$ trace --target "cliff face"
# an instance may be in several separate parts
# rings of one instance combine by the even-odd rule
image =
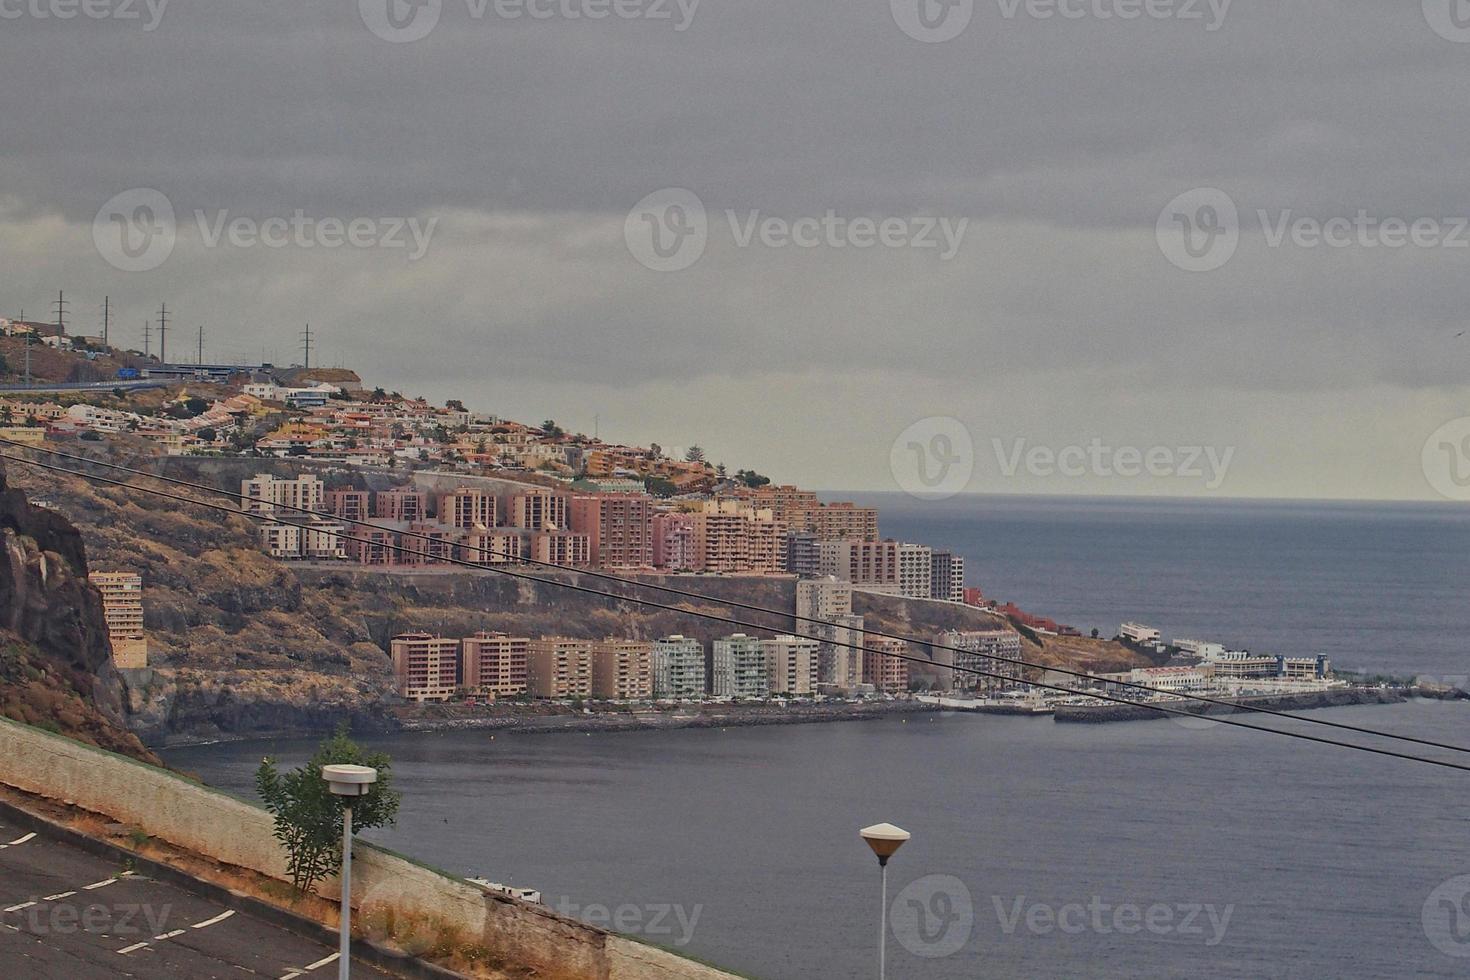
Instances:
[[[100,596],[87,580],[86,554],[80,532],[60,514],[31,504],[24,493],[10,486],[0,468],[0,714],[156,762],[126,730],[121,681],[112,665]]]

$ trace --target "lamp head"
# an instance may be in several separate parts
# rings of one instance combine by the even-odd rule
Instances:
[[[337,796],[351,798],[366,795],[377,778],[377,771],[370,767],[354,765],[328,765],[322,767],[322,777],[327,781],[330,792]]]
[[[883,823],[862,829],[860,833],[878,858],[880,865],[884,865],[911,836],[907,831],[888,823]]]

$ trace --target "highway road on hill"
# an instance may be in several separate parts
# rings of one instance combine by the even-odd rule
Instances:
[[[315,941],[143,875],[124,872],[116,863],[16,826],[0,814],[0,977],[30,980],[101,980],[120,977],[157,978],[218,978],[267,977],[276,980],[328,980],[338,973],[336,951]],[[379,979],[390,975],[354,960],[352,976]]]

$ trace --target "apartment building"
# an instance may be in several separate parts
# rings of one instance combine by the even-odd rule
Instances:
[[[783,635],[759,641],[764,660],[769,693],[810,696],[816,692],[818,680],[818,645],[816,641],[789,635]]]
[[[470,529],[478,527],[491,528],[495,527],[497,519],[496,497],[489,492],[474,488],[464,487],[439,497],[439,523],[455,528]]]
[[[529,638],[511,636],[504,633],[482,631],[462,640],[462,684],[470,693],[497,698],[525,695],[528,691]]]
[[[1024,678],[1023,668],[1018,664],[995,658],[1019,659],[1022,654],[1020,634],[1007,629],[978,631],[951,631],[940,633],[936,638],[936,644],[960,651],[934,650],[936,661],[955,666],[949,687],[956,690],[994,691],[1007,686],[1011,681]],[[983,676],[964,669],[981,670],[1000,677]]]
[[[496,530],[485,528],[478,528],[465,532],[458,540],[458,556],[460,560],[482,565],[496,565],[521,561],[525,554],[526,543],[522,535],[512,530]]]
[[[399,489],[374,492],[372,499],[373,518],[383,520],[413,523],[428,520],[427,496],[423,492]]]
[[[588,567],[591,563],[589,539],[587,535],[569,531],[555,530],[537,531],[530,536],[529,554],[532,561],[572,567]]]
[[[395,636],[390,642],[390,652],[398,693],[406,699],[419,702],[451,700],[459,686],[460,640],[440,637],[416,631]]]
[[[530,530],[565,530],[568,526],[568,499],[566,495],[547,490],[542,492],[538,490],[509,495],[505,518],[507,526]]]
[[[450,529],[440,524],[424,522],[412,522],[400,539],[401,549],[396,554],[396,564],[411,565],[443,564],[454,558],[457,535]]]
[[[828,576],[820,579],[805,580],[797,582],[796,603],[797,625],[800,632],[817,637],[821,640],[818,649],[818,683],[849,691],[862,681],[863,617],[852,614],[852,583]],[[820,620],[816,624],[805,620]]]
[[[964,575],[965,565],[963,557],[947,550],[941,550],[932,552],[930,598],[962,604],[965,600]]]
[[[652,497],[642,494],[598,494],[573,496],[569,509],[569,528],[588,537],[591,562],[598,567],[609,569],[634,569],[651,568],[654,564],[653,525],[654,513]]]
[[[770,509],[756,510],[736,500],[712,500],[704,502],[701,511],[693,515],[693,536],[694,562],[697,570],[711,574],[745,573],[774,574],[784,571],[784,530]]]
[[[292,479],[280,479],[267,474],[257,474],[253,479],[241,481],[241,510],[247,513],[268,515],[283,511],[288,514],[298,514],[302,511],[325,511],[325,486],[319,478],[308,474]]]
[[[708,671],[711,691],[716,696],[739,698],[764,698],[770,693],[764,653],[759,638],[740,633],[713,640]]]
[[[370,502],[371,492],[364,490],[338,489],[325,491],[325,504],[327,511],[336,517],[345,521],[368,521],[371,517]]]
[[[857,539],[867,541],[879,540],[878,510],[871,507],[861,507],[849,502],[834,502],[812,510],[807,516],[807,525],[804,529],[815,533],[819,540]]]
[[[573,639],[564,637],[544,637],[530,640],[528,647],[528,690],[533,696],[548,698],[588,698],[592,696],[593,645],[591,641]]]
[[[651,664],[654,696],[659,698],[682,699],[702,699],[707,694],[707,678],[705,652],[702,643],[697,639],[676,634],[653,641],[651,652]]]
[[[819,575],[819,537],[812,532],[788,530],[786,537],[786,561],[785,568],[787,572],[802,578],[815,577]]]
[[[262,548],[271,558],[284,559],[299,558],[301,545],[301,527],[293,524],[271,523],[257,525],[257,532]]]
[[[653,643],[628,639],[607,638],[593,643],[592,688],[594,697],[615,700],[641,700],[651,698],[653,690],[652,653]]]
[[[345,551],[348,558],[361,564],[372,566],[383,566],[399,564],[398,535],[388,529],[368,528],[357,528],[345,543]]]
[[[906,691],[909,685],[909,662],[894,655],[911,656],[909,644],[902,640],[883,637],[872,637],[867,640],[867,649],[863,655],[863,681],[882,693],[900,693]]]
[[[897,593],[899,586],[899,542],[893,540],[867,541],[856,539],[820,541],[818,547],[818,572],[823,576],[829,576],[873,589]]]
[[[300,526],[300,556],[309,560],[337,560],[346,558],[344,535],[349,534],[347,527],[341,522],[328,519],[323,516],[312,515],[310,519]]]
[[[697,570],[694,542],[694,516],[687,513],[660,513],[653,518],[653,560],[655,567],[674,572]]]
[[[96,571],[89,574],[89,580],[101,594],[114,667],[125,669],[146,668],[148,651],[144,622],[143,589],[141,576],[137,573]]]
[[[910,598],[930,598],[932,581],[932,549],[928,546],[911,543],[899,543],[898,554],[899,595]]]

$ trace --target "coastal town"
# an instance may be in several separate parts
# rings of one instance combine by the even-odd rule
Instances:
[[[0,318],[0,336],[71,358],[70,382],[9,387],[0,401],[0,439],[23,444],[103,444],[158,456],[259,461],[259,469],[238,481],[238,508],[257,522],[258,546],[270,558],[299,567],[397,575],[521,567],[688,579],[784,578],[796,581],[794,631],[756,635],[733,631],[705,642],[688,636],[578,638],[481,630],[461,637],[428,630],[398,633],[385,644],[397,693],[405,702],[473,705],[533,700],[561,703],[923,698],[942,706],[1046,713],[1109,691],[1255,696],[1324,692],[1339,686],[1326,659],[1260,656],[1193,639],[1164,643],[1157,629],[1124,622],[1116,638],[1152,664],[1087,680],[1045,674],[1024,667],[1021,636],[1079,636],[1079,631],[1008,604],[998,605],[966,581],[964,557],[941,546],[882,537],[877,508],[819,498],[817,493],[707,460],[704,449],[622,445],[567,430],[551,419],[532,425],[472,410],[460,399],[440,404],[367,385],[350,369],[320,369],[302,365],[219,365],[168,362],[147,352],[118,350],[101,337],[72,337],[62,324]],[[852,597],[863,593],[969,606],[995,615],[998,628],[942,631],[916,642],[867,632]],[[141,577],[122,567],[93,576],[105,595],[117,666],[135,670],[148,666]]]

